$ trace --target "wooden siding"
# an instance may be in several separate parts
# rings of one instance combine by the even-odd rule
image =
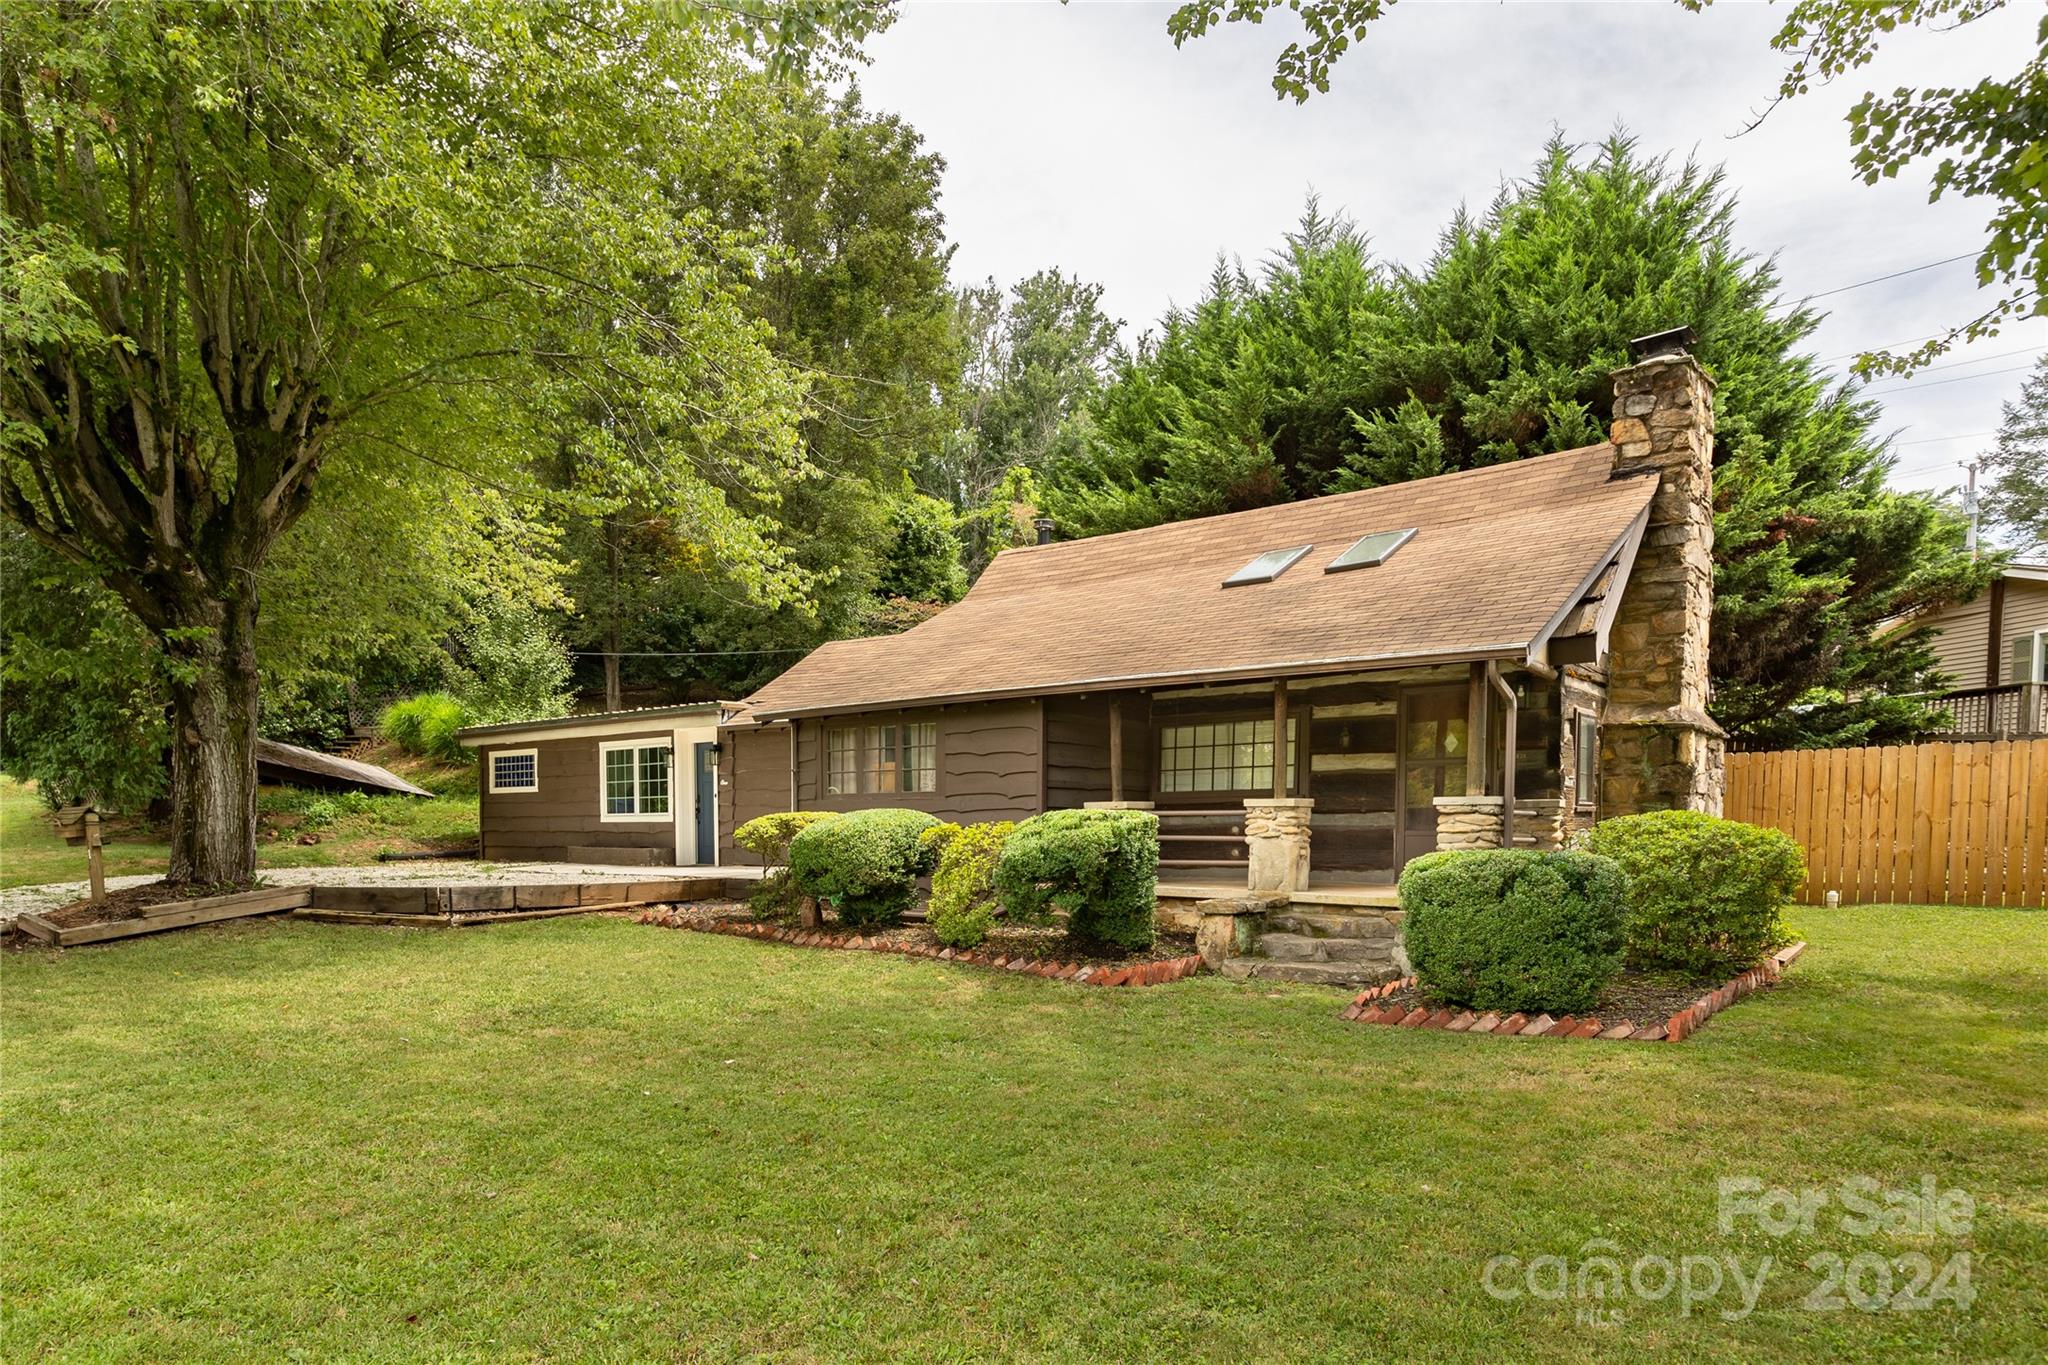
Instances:
[[[1800,842],[1806,853],[1808,876],[1802,895],[1807,903],[1820,903],[1832,889],[1847,903],[1934,903],[2038,908],[2048,904],[2048,739],[1729,754],[1727,762],[1726,813],[1731,818],[1778,828]]]
[[[2013,578],[2005,580],[1996,674],[1987,670],[1992,592],[1987,590],[1974,600],[1945,609],[1928,617],[1925,623],[1934,630],[1930,642],[1941,670],[1950,677],[1953,688],[1969,689],[2000,685],[2014,680],[2009,676],[2014,639],[2048,628],[2048,583]]]
[[[755,856],[737,848],[732,837],[738,826],[758,816],[791,809],[790,728],[782,726],[726,730],[720,733],[719,772],[718,837],[721,863],[751,863]]]
[[[843,718],[806,718],[795,723],[798,776],[798,808],[845,811],[881,807],[901,807],[926,811],[943,819],[964,823],[1028,818],[1045,810],[1041,703],[1034,699],[847,716]],[[831,796],[824,793],[823,737],[826,729],[835,724],[918,723],[930,721],[937,724],[938,765],[937,792]]]
[[[1112,800],[1108,749],[1110,696],[1104,693],[1075,697],[1053,697],[1045,700],[1045,802],[1047,809],[1072,809],[1093,802]],[[1121,695],[1123,746],[1123,801],[1144,801],[1152,797],[1154,741],[1149,716],[1150,698],[1141,692]]]
[[[570,847],[656,849],[659,863],[673,863],[676,844],[674,819],[642,822],[607,822],[600,818],[599,744],[632,741],[667,744],[673,741],[673,730],[651,730],[636,735],[574,736],[556,740],[518,740],[480,748],[480,856],[503,861],[565,861]],[[498,750],[537,750],[537,792],[491,792],[489,756]],[[671,803],[682,806],[687,819],[690,796],[690,755],[686,752],[671,759]]]

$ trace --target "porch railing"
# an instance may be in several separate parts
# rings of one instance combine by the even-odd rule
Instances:
[[[1248,864],[1248,847],[1244,838],[1245,811],[1240,807],[1211,809],[1159,808],[1154,811],[1161,823],[1161,866],[1181,868],[1245,868]]]
[[[2048,684],[2022,683],[1954,691],[1930,700],[1947,711],[1948,721],[1935,732],[1949,738],[1976,740],[2048,736]]]

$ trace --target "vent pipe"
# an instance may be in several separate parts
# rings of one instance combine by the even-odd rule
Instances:
[[[1036,517],[1032,523],[1036,533],[1036,544],[1041,546],[1051,543],[1055,527],[1053,519],[1046,517]]]

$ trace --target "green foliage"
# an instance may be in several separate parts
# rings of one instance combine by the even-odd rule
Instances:
[[[2008,318],[2048,312],[2048,106],[2048,17],[2037,28],[2036,49],[2009,79],[1986,78],[1969,87],[1898,88],[1886,97],[1868,92],[1848,115],[1855,172],[1870,185],[1918,161],[1938,159],[1931,176],[1935,201],[1950,193],[1994,200],[1988,241],[1976,264],[1979,286],[2004,285],[2003,295],[1980,315],[1902,356],[1881,352],[1862,355],[1857,366],[1864,374],[1909,372],[1950,349],[1959,340],[1995,335]],[[1793,57],[1781,80],[1777,101],[1793,99],[1872,61],[1885,34],[1920,24],[1942,31],[1961,27],[2001,8],[1985,0],[1796,0],[1771,45]],[[1304,36],[1287,44],[1277,58],[1272,84],[1278,96],[1300,102],[1329,89],[1331,68],[1396,0],[1186,0],[1168,17],[1167,30],[1178,47],[1225,22],[1261,23],[1268,11],[1285,6],[1302,22]],[[1679,0],[1687,9],[1706,10],[1712,0]]]
[[[1263,271],[1219,268],[1196,306],[1171,312],[1098,400],[1087,450],[1047,472],[1043,504],[1071,533],[1092,534],[1362,488],[1574,448],[1601,439],[1628,339],[1688,321],[1698,333],[1697,355],[1716,378],[1716,594],[1712,644],[1715,717],[1734,735],[1775,746],[1906,741],[1928,730],[1936,713],[1892,698],[1941,688],[1926,637],[1895,629],[1899,620],[1974,592],[1988,572],[1963,553],[1961,520],[1933,498],[1890,490],[1875,405],[1833,381],[1803,348],[1820,320],[1810,309],[1780,307],[1773,263],[1746,255],[1733,240],[1735,200],[1720,172],[1643,156],[1619,135],[1584,155],[1558,141],[1481,216],[1454,218],[1425,269],[1409,274],[1375,263],[1360,231],[1314,204]]]
[[[30,541],[16,526],[0,525],[0,763],[11,775],[36,782],[38,794],[51,808],[83,800],[113,811],[139,813],[164,792],[168,743],[163,654],[115,598],[83,570]]]
[[[1608,859],[1580,852],[1519,850],[1466,850],[1429,853],[1407,864],[1399,880],[1405,948],[1420,986],[1436,998],[1475,1009],[1502,1012],[1585,1012],[1622,966],[1628,886],[1620,866]]]
[[[495,599],[482,604],[460,634],[462,659],[451,668],[452,690],[475,724],[553,718],[568,714],[571,699],[566,689],[571,669],[570,660],[551,624],[532,606]]]
[[[765,873],[749,894],[749,903],[759,917],[774,917],[787,913],[793,906],[795,892],[788,864],[790,843],[802,830],[820,822],[836,818],[835,813],[824,811],[789,811],[766,814],[747,821],[737,827],[733,837],[736,845],[758,855]]]
[[[1587,852],[1613,859],[1628,876],[1627,953],[1632,966],[1674,969],[1697,975],[1748,967],[1786,940],[1779,913],[1806,878],[1803,849],[1783,832],[1689,811],[1664,811],[1610,819],[1595,826],[1585,842]]]
[[[1145,811],[1056,810],[1019,823],[1003,845],[993,883],[1009,913],[1023,921],[1044,921],[1055,908],[1068,916],[1068,933],[1081,940],[1128,949],[1147,948],[1155,939],[1156,886],[1159,849],[1157,816]]]
[[[1001,906],[993,879],[1006,842],[1016,827],[1013,821],[997,821],[966,826],[943,825],[927,831],[924,838],[939,848],[927,920],[936,939],[948,946],[967,949],[983,942]]]
[[[2018,545],[2036,547],[2048,554],[2048,356],[2042,356],[2024,382],[2018,403],[2004,403],[1997,449],[1986,459],[1988,480],[1983,503],[1991,521],[2009,532]]]
[[[462,701],[446,693],[428,693],[403,700],[387,706],[380,718],[380,726],[385,737],[405,752],[417,756],[460,762],[469,754],[456,738],[456,732],[475,722]]]
[[[950,603],[959,599],[966,587],[961,544],[951,509],[942,501],[912,492],[897,503],[892,515],[894,533],[876,585],[879,594],[921,602]]]
[[[899,808],[879,808],[853,812],[810,825],[796,833],[789,846],[789,865],[794,885],[801,893],[830,903],[845,926],[858,927],[896,922],[915,899],[917,878],[932,872],[937,853],[919,837],[939,821],[925,813]]]

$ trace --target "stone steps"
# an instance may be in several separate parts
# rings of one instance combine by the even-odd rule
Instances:
[[[1334,961],[1383,963],[1392,968],[1392,938],[1320,937],[1306,934],[1268,931],[1259,936],[1256,954],[1278,961]]]
[[[1331,910],[1308,910],[1296,907],[1271,912],[1265,917],[1268,933],[1300,935],[1323,939],[1355,939],[1392,941],[1397,935],[1396,926],[1381,914],[1354,914]]]
[[[1391,968],[1360,962],[1279,961],[1261,957],[1240,957],[1226,960],[1219,970],[1227,979],[1288,982],[1355,988],[1380,983],[1397,975]]]

